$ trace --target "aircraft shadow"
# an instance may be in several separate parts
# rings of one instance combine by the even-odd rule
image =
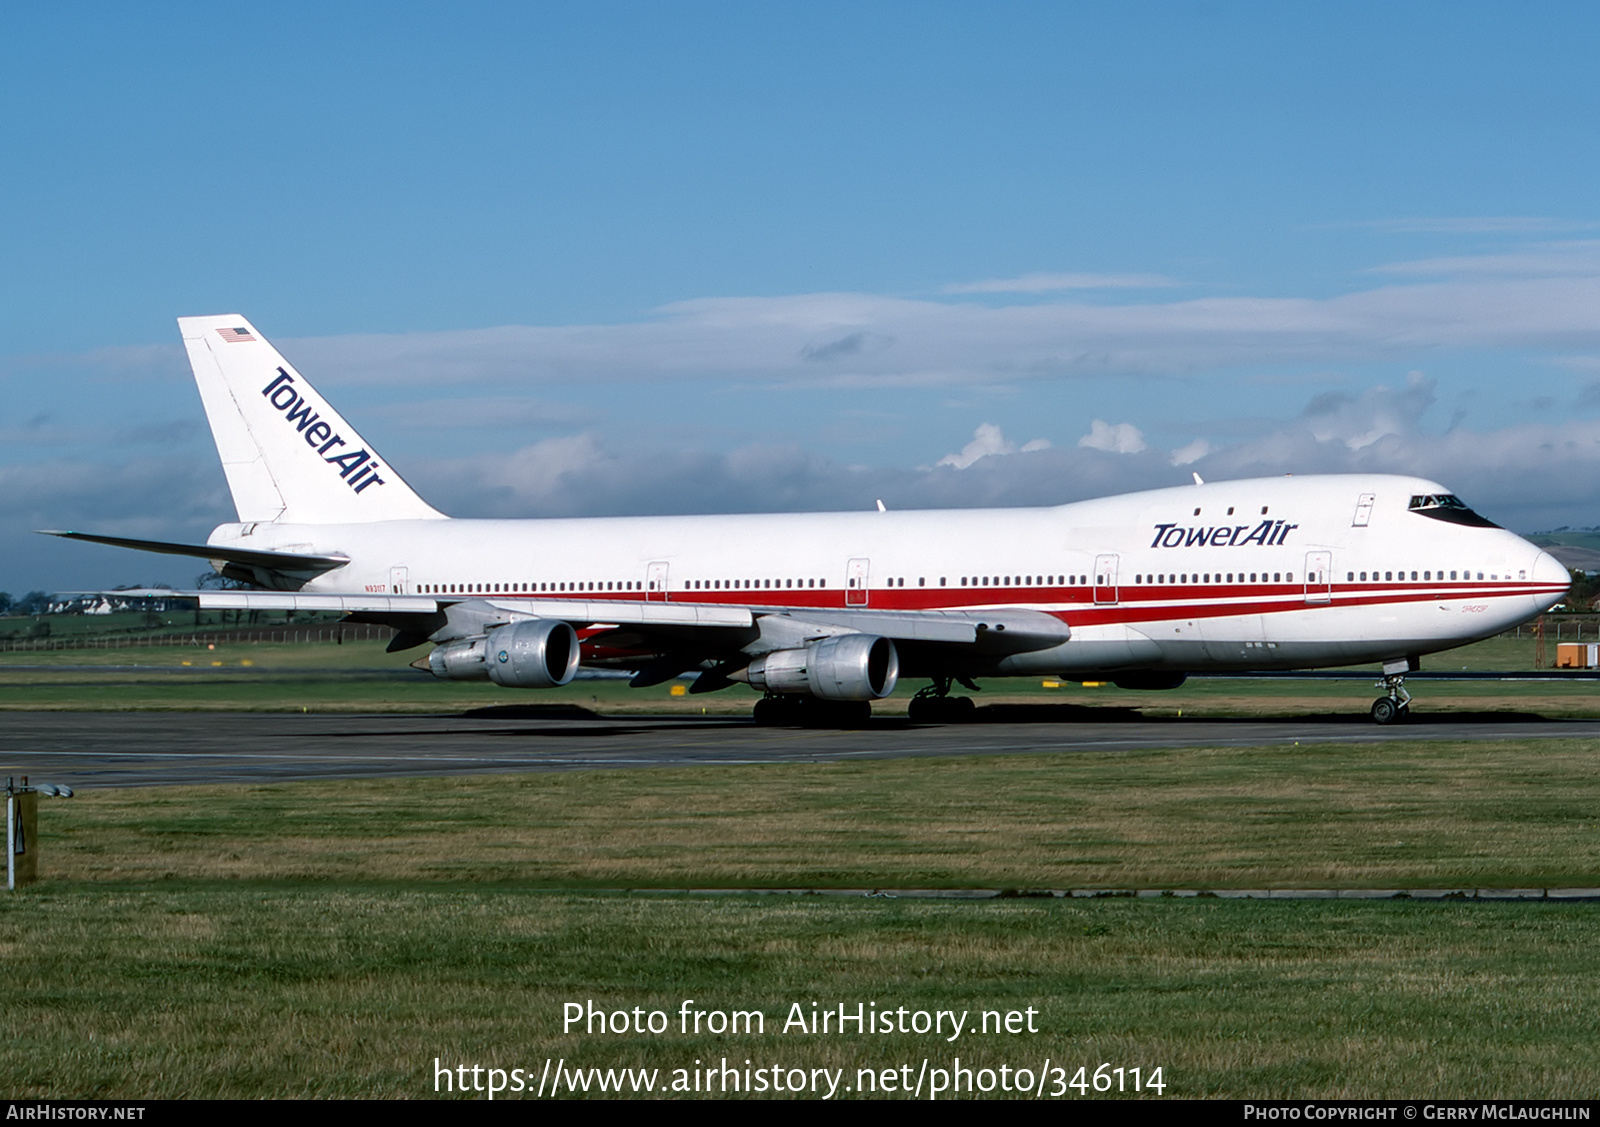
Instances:
[[[969,722],[975,724],[1097,723],[1143,723],[1192,727],[1213,724],[1258,724],[1309,723],[1376,727],[1368,714],[1361,712],[1327,712],[1270,716],[1145,716],[1135,708],[1047,704],[1007,704],[979,707]],[[1443,725],[1548,722],[1550,718],[1534,713],[1507,710],[1485,711],[1414,712],[1395,728]]]

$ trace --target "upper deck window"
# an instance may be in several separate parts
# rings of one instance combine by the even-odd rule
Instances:
[[[1430,495],[1412,495],[1408,505],[1408,510],[1441,521],[1474,527],[1498,528],[1500,527],[1469,508],[1455,495],[1445,494]]]

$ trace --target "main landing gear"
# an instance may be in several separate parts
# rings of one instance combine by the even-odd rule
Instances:
[[[935,677],[932,684],[918,691],[908,706],[908,719],[915,724],[946,724],[971,722],[975,716],[975,704],[971,697],[953,697],[949,695],[952,683],[951,677]],[[960,682],[966,687],[975,691],[978,687],[963,677]]]
[[[1373,702],[1370,712],[1373,721],[1381,725],[1385,725],[1405,720],[1409,715],[1410,695],[1404,688],[1404,672],[1390,672],[1386,669],[1380,680],[1376,683],[1376,687],[1386,691],[1386,695],[1378,698]]]

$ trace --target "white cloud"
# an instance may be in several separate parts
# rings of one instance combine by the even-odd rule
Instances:
[[[1485,276],[1538,278],[1543,277],[1594,277],[1600,274],[1600,240],[1576,240],[1558,243],[1538,244],[1518,249],[1489,254],[1439,257],[1394,263],[1372,268],[1369,272],[1397,275],[1438,276]]]
[[[1531,234],[1592,229],[1600,225],[1592,221],[1581,221],[1547,217],[1521,216],[1480,216],[1476,217],[1414,217],[1322,225],[1330,227],[1363,228],[1399,233],[1487,234]]]
[[[1176,285],[1176,281],[1161,275],[1141,274],[1047,273],[1032,273],[1009,279],[993,279],[970,283],[951,284],[941,287],[940,292],[949,294],[1012,293],[1032,293],[1075,290],[1126,288],[1164,288]]]
[[[939,460],[937,465],[965,469],[985,457],[1014,454],[1020,451],[1028,453],[1049,449],[1051,444],[1045,439],[1034,439],[1020,447],[1006,439],[998,425],[985,422],[976,428],[973,439],[960,452],[947,455]]]
[[[1175,466],[1183,466],[1191,464],[1207,456],[1212,450],[1211,442],[1201,437],[1184,446],[1172,451],[1169,461]]]
[[[1311,434],[1318,443],[1339,441],[1352,450],[1359,450],[1389,436],[1410,434],[1416,430],[1416,423],[1435,401],[1435,382],[1419,372],[1411,372],[1405,388],[1397,391],[1383,386],[1368,389],[1357,396],[1336,392],[1324,393],[1313,398],[1302,416]]]
[[[390,419],[403,426],[435,429],[444,427],[476,429],[580,424],[594,420],[597,412],[566,404],[537,400],[519,396],[462,397],[370,405],[363,409],[363,415]]]
[[[1146,449],[1147,445],[1141,432],[1131,424],[1123,423],[1112,425],[1098,419],[1093,419],[1090,434],[1080,437],[1078,446],[1122,454],[1138,453]]]
[[[278,340],[285,355],[313,379],[327,384],[428,385],[462,395],[475,386],[551,384],[566,388],[640,381],[717,381],[807,387],[1017,386],[1033,380],[1133,375],[1187,378],[1224,368],[1312,365],[1323,367],[1405,359],[1438,349],[1545,350],[1562,353],[1600,350],[1600,240],[1536,245],[1496,255],[1432,259],[1383,267],[1395,282],[1328,298],[1230,296],[1111,304],[1061,299],[1004,304],[845,293],[699,299],[667,305],[631,323],[517,327]],[[9,358],[6,369],[34,371],[69,361],[114,373],[182,369],[169,350],[142,348],[67,358]]]

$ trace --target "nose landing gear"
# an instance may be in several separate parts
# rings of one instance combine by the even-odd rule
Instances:
[[[1376,683],[1376,687],[1386,691],[1386,695],[1374,700],[1369,713],[1375,723],[1385,725],[1405,720],[1409,715],[1410,695],[1404,688],[1404,672],[1390,672],[1386,666],[1384,674]]]

